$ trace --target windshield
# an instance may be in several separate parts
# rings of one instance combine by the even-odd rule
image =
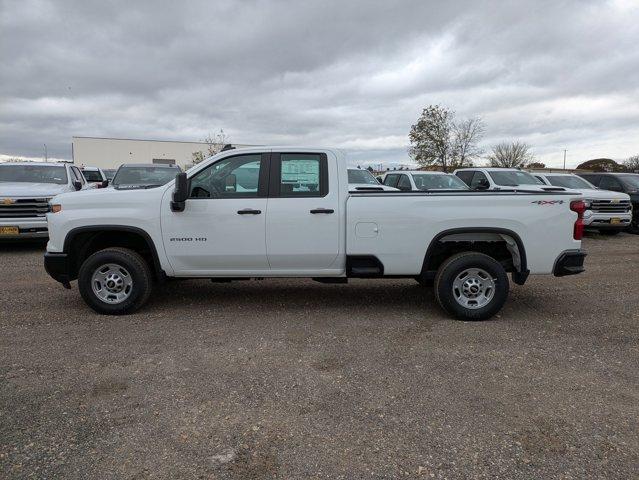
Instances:
[[[623,175],[619,177],[624,184],[629,188],[633,190],[639,190],[639,175]]]
[[[553,176],[547,175],[546,177],[552,186],[562,187],[576,189],[595,189],[596,187],[580,177],[576,176],[558,175]]]
[[[138,185],[142,186],[155,185],[163,185],[174,179],[179,170],[175,168],[157,167],[152,166],[146,167],[147,166],[125,167],[120,168],[117,172],[112,182],[114,186],[120,186],[124,185],[133,186]]]
[[[543,183],[527,172],[517,171],[488,171],[495,184],[502,186],[537,185],[543,184]]]
[[[37,183],[67,184],[67,179],[66,168],[63,166],[39,165],[22,165],[4,164],[0,166],[0,182],[14,182]]]
[[[464,190],[468,190],[468,187],[462,180],[455,176],[450,174],[412,174],[416,187],[420,190],[436,190],[441,189]]]
[[[102,178],[100,172],[96,170],[97,171],[82,170],[84,176],[87,181],[92,182],[101,182]]]
[[[361,184],[380,185],[374,176],[368,170],[354,169],[348,169],[348,182],[351,184]]]

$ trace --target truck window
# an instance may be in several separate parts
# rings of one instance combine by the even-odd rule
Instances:
[[[278,183],[272,183],[271,196],[290,197],[324,197],[328,192],[328,169],[327,160],[325,154],[307,153],[280,153],[275,155],[272,174]]]
[[[586,174],[582,174],[578,176],[580,176],[592,184],[596,186],[598,186],[600,182],[601,178],[601,176],[600,175]]]
[[[460,171],[456,173],[456,176],[462,180],[466,185],[470,186],[474,172],[474,171],[470,170],[472,171]]]
[[[470,186],[472,188],[477,188],[481,183],[488,182],[488,180],[486,176],[483,172],[479,171],[475,171]]]
[[[226,158],[215,163],[194,175],[191,179],[191,187],[190,198],[246,198],[264,196],[259,194],[260,173],[264,167],[261,153]]]
[[[385,177],[384,181],[384,185],[396,188],[399,177],[399,175],[395,174],[390,174]]]
[[[405,191],[411,191],[412,189],[410,180],[408,177],[408,175],[402,174],[399,179],[397,186],[400,190]]]
[[[620,183],[616,178],[609,176],[602,176],[599,187],[604,190],[616,191],[620,192],[624,190],[623,189]]]

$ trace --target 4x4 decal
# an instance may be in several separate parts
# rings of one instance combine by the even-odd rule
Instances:
[[[536,204],[541,206],[546,205],[551,205],[562,204],[565,202],[562,200],[536,200],[538,201],[533,201],[530,203]]]

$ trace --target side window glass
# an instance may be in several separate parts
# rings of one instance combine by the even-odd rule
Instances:
[[[470,186],[474,171],[461,171],[456,173],[456,176],[462,180],[466,185]]]
[[[325,158],[320,154],[290,153],[283,153],[280,155],[279,174],[279,192],[281,197],[311,197],[324,196],[328,191],[327,166]]]
[[[622,191],[622,186],[616,178],[607,176],[602,176],[599,186],[602,190]]]
[[[244,155],[227,158],[213,164],[193,176],[191,182],[190,198],[230,198],[257,197],[261,166],[261,155],[256,153],[251,155]]]
[[[481,184],[479,183],[483,183],[488,182],[488,180],[486,176],[483,172],[477,171],[476,171],[472,179],[470,186],[471,188],[475,188]]]
[[[397,185],[398,175],[394,174],[391,174],[386,176],[384,181],[384,185],[392,187],[396,187]]]
[[[411,185],[410,180],[407,175],[403,174],[402,174],[396,187],[403,191],[409,191],[412,189]]]

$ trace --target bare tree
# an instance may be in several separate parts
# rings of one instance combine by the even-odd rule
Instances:
[[[639,173],[639,154],[630,157],[626,160],[623,163],[623,167],[630,172],[635,172]]]
[[[447,171],[453,152],[453,145],[452,140],[454,123],[453,125],[454,112],[444,107],[437,105],[431,105],[423,109],[422,113],[416,124],[412,125],[409,135],[411,146],[409,149],[409,153],[414,160],[420,165],[424,166],[433,165],[438,165],[442,167],[444,171]]]
[[[485,132],[485,127],[481,118],[475,117],[454,124],[453,128],[454,132],[453,159],[454,166],[458,168],[469,166],[473,166],[474,160],[482,154],[483,150],[478,144]]]
[[[525,167],[534,161],[534,156],[530,150],[530,146],[524,142],[516,141],[511,142],[504,142],[494,145],[491,153],[488,157],[489,165],[492,167],[508,167],[510,168]]]
[[[221,128],[217,133],[207,135],[207,137],[202,141],[207,144],[207,149],[206,153],[202,151],[192,152],[192,159],[194,164],[200,163],[202,161],[207,157],[215,155],[221,151],[225,145],[229,143],[229,138]]]

